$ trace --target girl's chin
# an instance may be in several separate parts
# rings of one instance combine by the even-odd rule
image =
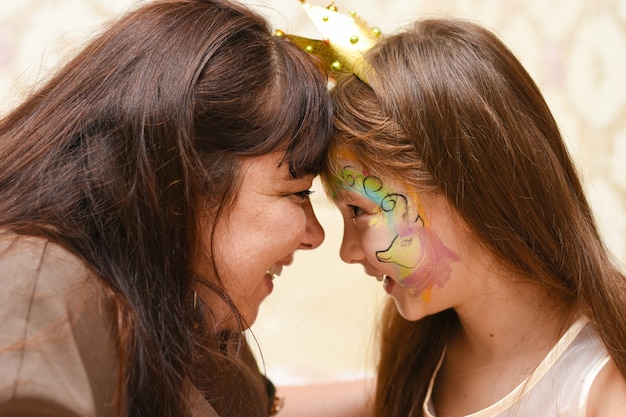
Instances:
[[[401,304],[398,300],[394,299],[398,313],[407,321],[416,321],[421,319],[425,317],[425,314],[422,313],[420,309],[411,308],[410,306],[405,306]]]
[[[420,296],[415,296],[411,290],[403,287],[395,281],[391,280],[385,285],[385,289],[394,301],[398,313],[405,319],[409,321],[416,321],[424,318],[427,314],[425,310],[426,306],[424,303],[424,299]]]

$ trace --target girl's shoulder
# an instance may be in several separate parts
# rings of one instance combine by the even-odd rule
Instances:
[[[594,381],[589,394],[587,405],[586,417],[619,417],[623,416],[626,409],[626,381],[613,360],[609,359]]]

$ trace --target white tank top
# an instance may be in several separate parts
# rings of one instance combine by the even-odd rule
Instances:
[[[585,417],[587,401],[593,381],[610,358],[598,335],[587,324],[587,319],[581,319],[571,326],[528,378],[521,383],[512,391],[499,401],[484,409],[465,417]],[[432,377],[423,408],[426,417],[436,417],[431,397],[434,382],[443,360],[443,355]]]

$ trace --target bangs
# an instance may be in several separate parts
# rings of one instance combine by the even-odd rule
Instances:
[[[351,161],[357,162],[365,169],[370,169],[378,165],[376,159],[379,153],[377,146],[380,127],[384,124],[383,120],[379,120],[381,113],[375,96],[372,90],[353,75],[340,77],[330,94],[334,100],[333,131],[326,160],[321,173],[322,180],[326,193],[333,199],[337,198],[343,184],[337,179],[341,178],[341,172],[346,162]],[[358,109],[354,103],[359,103]]]
[[[328,158],[321,174],[326,192],[332,198],[338,195],[341,184],[337,183],[344,162],[355,161],[365,170],[405,184],[416,190],[436,190],[436,185],[421,159],[420,147],[415,144],[423,142],[420,138],[412,137],[395,120],[384,113],[376,91],[351,74],[338,80],[330,95],[334,101],[333,132],[329,147]]]
[[[320,174],[324,191],[331,199],[333,201],[337,200],[344,186],[342,178],[342,171],[345,166],[344,161],[348,160],[359,161],[359,158],[347,147],[337,145],[337,135],[333,139],[331,146],[327,155],[327,160]]]
[[[313,64],[310,56],[285,39],[277,42],[278,53],[277,59],[281,60],[274,89],[270,96],[278,100],[267,107],[271,110],[273,119],[277,121],[273,135],[278,143],[278,147],[286,151],[284,160],[280,163],[288,163],[291,175],[295,178],[307,175],[318,175],[326,162],[326,154],[332,130],[332,107],[325,74]]]

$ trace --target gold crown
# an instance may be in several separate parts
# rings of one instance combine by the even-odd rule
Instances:
[[[364,53],[376,44],[381,36],[379,28],[371,28],[352,10],[349,15],[339,13],[333,2],[325,8],[309,4],[306,0],[299,0],[305,12],[313,22],[324,38],[320,40],[311,39],[290,34],[286,34],[281,30],[276,31],[276,36],[285,36],[305,51],[320,57],[331,77],[343,72],[352,72],[364,82],[368,84],[368,74],[372,69],[364,58]]]

